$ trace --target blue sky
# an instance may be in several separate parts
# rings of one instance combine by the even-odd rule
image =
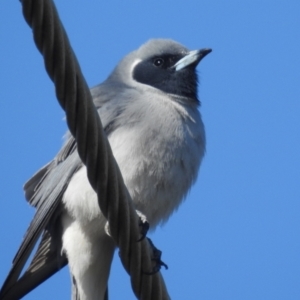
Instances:
[[[201,82],[199,93],[202,103],[201,111],[205,123],[207,136],[207,151],[198,180],[186,200],[166,224],[150,235],[157,247],[163,251],[163,259],[170,267],[162,272],[172,299],[265,299],[300,299],[300,193],[299,189],[300,169],[300,17],[300,1],[202,1],[196,0],[132,1],[56,1],[59,12],[89,85],[93,86],[104,80],[120,59],[150,38],[157,37],[173,38],[191,49],[211,47],[214,51],[204,59],[198,68]],[[23,19],[19,1],[3,0],[0,4],[0,85],[0,204],[0,236],[1,240],[0,263],[0,284],[9,271],[11,263],[34,212],[24,199],[22,186],[31,175],[55,156],[61,145],[66,126],[63,120],[64,114],[55,98],[53,85],[45,72],[42,59],[33,42],[31,31]],[[67,268],[65,268],[23,299],[70,299],[70,282]],[[111,299],[134,299],[128,278],[116,254],[109,284]]]

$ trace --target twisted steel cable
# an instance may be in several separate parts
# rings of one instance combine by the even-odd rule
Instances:
[[[138,218],[120,172],[105,134],[98,114],[92,100],[88,86],[82,74],[79,64],[73,51],[54,4],[51,0],[22,0],[24,18],[32,29],[35,43],[44,58],[46,71],[55,85],[57,99],[66,113],[67,123],[70,131],[76,140],[79,155],[86,166],[89,182],[98,195],[98,203],[103,214],[109,222],[111,235],[119,249],[120,257],[124,267],[131,277],[131,283],[134,293],[138,299],[149,300],[169,299],[166,287],[160,272],[153,275],[146,275],[153,269],[153,261],[151,261],[151,248],[147,240],[137,242],[139,238]]]

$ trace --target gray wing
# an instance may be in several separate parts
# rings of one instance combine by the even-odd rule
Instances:
[[[0,300],[10,300],[19,299],[28,293],[67,264],[67,258],[61,253],[62,245],[61,237],[62,233],[58,222],[56,221],[60,214],[61,210],[61,199],[73,175],[82,167],[82,163],[77,152],[77,146],[73,137],[69,133],[67,140],[55,159],[41,169],[24,185],[25,195],[28,202],[37,209],[36,213],[27,231],[20,247],[13,261],[12,267],[0,291]],[[124,102],[120,101],[120,90],[125,88],[119,85],[115,86],[102,84],[97,86],[91,90],[95,105],[100,115],[103,126],[107,136],[117,128],[120,124],[116,121],[118,117],[124,110]],[[33,249],[41,236],[41,241],[32,261],[24,274],[20,278],[20,275]],[[115,97],[117,93],[119,97]]]
[[[76,144],[73,138],[70,137],[55,159],[39,171],[26,183],[24,187],[26,199],[37,209],[36,213],[27,231],[20,247],[13,261],[12,267],[0,291],[0,299],[19,299],[25,295],[56,272],[67,264],[67,259],[61,252],[62,247],[61,240],[61,228],[56,220],[60,213],[60,207],[61,199],[73,175],[82,165],[81,161],[76,150]],[[41,242],[33,259],[25,273],[20,278],[20,275],[34,247],[42,234]]]

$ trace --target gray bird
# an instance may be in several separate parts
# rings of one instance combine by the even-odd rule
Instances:
[[[197,177],[200,164],[205,152],[205,131],[198,108],[200,104],[197,94],[198,81],[196,67],[203,57],[210,53],[211,49],[190,51],[179,43],[164,39],[155,39],[149,41],[125,57],[103,83],[91,89],[93,100],[99,114],[110,145],[136,209],[146,216],[152,229],[169,218],[183,200]],[[24,186],[26,200],[36,208],[36,213],[26,233],[22,243],[15,257],[9,274],[0,291],[0,299],[12,300],[21,298],[66,265],[69,264],[73,287],[73,299],[90,300],[105,298],[111,263],[115,248],[115,244],[105,229],[106,221],[98,206],[97,196],[88,181],[86,168],[79,158],[76,143],[73,137],[67,132],[65,143],[55,158],[35,174]],[[41,240],[33,259],[25,273],[19,276],[40,236]]]

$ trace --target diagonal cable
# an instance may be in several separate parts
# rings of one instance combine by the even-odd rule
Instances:
[[[55,85],[57,99],[66,113],[67,123],[70,131],[76,140],[79,154],[86,167],[89,181],[98,196],[99,205],[102,212],[109,222],[111,234],[120,251],[120,257],[124,267],[131,277],[131,283],[134,293],[138,299],[152,300],[169,299],[166,287],[160,272],[150,276],[144,273],[153,269],[153,261],[151,261],[151,249],[146,239],[141,242],[136,242],[139,238],[138,219],[129,194],[125,186],[119,169],[113,156],[110,146],[106,137],[98,114],[91,97],[90,92],[75,55],[70,45],[67,35],[59,18],[56,8],[51,0],[22,0],[24,18],[32,29],[35,43],[44,58],[46,71]]]

